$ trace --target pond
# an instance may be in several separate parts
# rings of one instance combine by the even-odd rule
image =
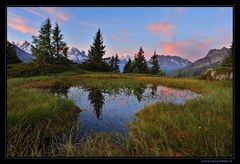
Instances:
[[[77,136],[80,137],[91,134],[95,132],[117,132],[125,136],[127,135],[127,126],[129,122],[133,121],[134,115],[146,105],[157,102],[169,102],[177,104],[184,104],[187,100],[195,98],[199,96],[198,94],[186,89],[178,89],[164,86],[160,85],[157,86],[149,84],[143,87],[135,89],[127,88],[120,88],[110,91],[106,90],[102,90],[98,88],[81,86],[75,86],[64,88],[56,88],[52,89],[52,93],[57,96],[60,96],[69,99],[75,103],[81,110],[79,114],[78,121],[78,129]]]

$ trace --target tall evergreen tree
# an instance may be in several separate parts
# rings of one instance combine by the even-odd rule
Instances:
[[[51,63],[53,60],[53,49],[51,39],[52,30],[51,27],[52,27],[50,19],[48,18],[42,25],[39,31],[39,35],[37,36],[32,36],[33,38],[32,45],[33,45],[32,49],[32,53],[36,55],[38,64],[39,63]]]
[[[114,57],[113,55],[110,59],[109,63],[110,71],[114,71]]]
[[[6,46],[6,52],[7,60],[7,64],[16,63],[20,63],[21,61],[17,56],[16,54],[15,45],[14,45],[7,41]]]
[[[148,71],[147,62],[144,55],[144,51],[143,51],[142,47],[140,47],[139,52],[135,55],[133,65],[134,69],[133,72],[136,73],[147,73]]]
[[[105,53],[105,46],[103,44],[103,39],[102,34],[100,30],[99,28],[94,38],[93,44],[90,46],[90,50],[88,50],[88,58],[86,62],[89,67],[93,70],[97,70],[102,71],[106,70],[106,64],[102,59]]]
[[[151,73],[154,74],[158,74],[160,70],[160,65],[159,67],[157,56],[156,51],[155,49],[154,54],[151,58],[152,58],[152,62]]]
[[[133,68],[132,64],[132,60],[129,58],[128,62],[125,64],[123,69],[123,73],[130,73],[134,70],[131,68]]]
[[[52,41],[53,51],[53,53],[56,60],[55,61],[63,63],[61,62],[68,62],[67,56],[67,52],[68,48],[66,44],[63,40],[63,35],[61,34],[61,30],[60,30],[58,25],[56,21],[55,26],[52,32],[53,36],[52,34],[53,43]]]
[[[120,61],[117,53],[114,58],[114,62],[113,69],[114,72],[119,72],[120,71],[119,68],[119,63]]]

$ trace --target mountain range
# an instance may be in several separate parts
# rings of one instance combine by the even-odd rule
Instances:
[[[167,76],[195,76],[200,74],[209,68],[215,67],[220,64],[222,60],[226,57],[228,53],[228,49],[224,47],[221,49],[214,49],[210,50],[206,56],[192,63],[192,62],[188,60],[178,56],[164,55],[157,55],[157,59],[160,65],[160,68],[165,72]],[[27,41],[25,41],[21,44],[12,42],[15,46],[16,52],[17,57],[22,61],[25,63],[29,63],[33,61],[36,57],[32,54],[31,49],[32,45]],[[69,49],[67,53],[68,55],[68,59],[75,63],[79,64],[83,62],[88,57],[85,51],[81,51],[77,48],[73,47],[69,47]],[[127,54],[129,55],[123,55],[118,58],[120,59],[119,64],[120,72],[123,72],[123,69],[129,58],[133,59],[132,55]],[[151,59],[147,61],[148,68],[152,66],[152,59]]]
[[[210,68],[213,68],[219,66],[222,62],[223,59],[228,55],[228,51],[229,49],[225,47],[224,47],[220,49],[211,49],[207,54],[205,57],[201,58],[189,65],[185,67],[174,71],[169,74],[169,76],[180,76],[185,77],[196,76],[201,74],[205,71]]]
[[[178,56],[162,55],[157,55],[157,59],[159,64],[160,64],[160,68],[167,74],[174,70],[176,70],[187,66],[191,64],[192,64],[192,62],[186,59],[184,59]],[[148,62],[148,66],[150,67],[152,66],[151,62],[152,64],[152,57]]]
[[[32,46],[28,41],[24,41],[21,45],[21,43],[17,43],[13,42],[11,43],[15,45],[16,54],[19,59],[24,63],[28,63],[33,61],[36,57],[33,55],[31,50]],[[79,51],[77,48],[73,47],[69,47],[69,49],[67,53],[69,61],[70,60],[74,62],[72,63],[78,63],[78,64],[83,62],[87,57],[85,51]]]

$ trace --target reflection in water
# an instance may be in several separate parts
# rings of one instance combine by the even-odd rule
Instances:
[[[102,108],[104,103],[104,97],[101,91],[102,90],[100,90],[96,88],[87,88],[88,93],[89,91],[88,98],[89,100],[93,106],[96,114],[96,117],[99,119],[102,112]]]
[[[182,104],[186,102],[186,100],[194,98],[199,96],[199,95],[189,90],[183,90],[162,86],[147,85],[144,87],[135,89],[129,88],[116,88],[113,90],[102,90],[98,88],[93,88],[84,86],[74,87],[63,87],[57,88],[62,85],[57,85],[50,90],[59,96],[63,96],[71,100],[83,111],[79,113],[78,122],[79,128],[79,136],[96,132],[117,132],[126,135],[128,123],[132,121],[136,113],[146,105],[151,103],[160,102],[169,102],[178,104]]]
[[[155,95],[156,95],[157,87],[156,85],[152,85],[151,88],[151,93],[153,99]]]
[[[137,89],[133,89],[133,92],[134,94],[137,98],[139,102],[142,100],[142,96],[144,91],[144,88],[135,88]]]
[[[55,82],[55,86],[54,84],[50,89],[50,92],[53,93],[55,94],[53,95],[62,96],[66,98],[68,98],[68,97],[67,93],[68,95],[68,91],[70,87],[71,86],[65,86],[58,82],[56,84]]]

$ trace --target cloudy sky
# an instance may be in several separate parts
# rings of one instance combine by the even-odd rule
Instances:
[[[20,42],[26,40],[32,42],[32,35],[37,35],[41,24],[48,16],[51,20],[53,25],[57,21],[62,31],[65,40],[68,45],[76,47],[80,50],[87,51],[92,43],[96,31],[100,28],[103,34],[104,42],[106,46],[106,57],[117,53],[121,56],[129,54],[133,56],[139,49],[141,45],[145,52],[145,56],[148,60],[153,54],[155,49],[159,55],[176,55],[187,59],[193,61],[205,56],[210,49],[229,47],[233,38],[232,7],[7,7],[7,36],[9,41]]]

